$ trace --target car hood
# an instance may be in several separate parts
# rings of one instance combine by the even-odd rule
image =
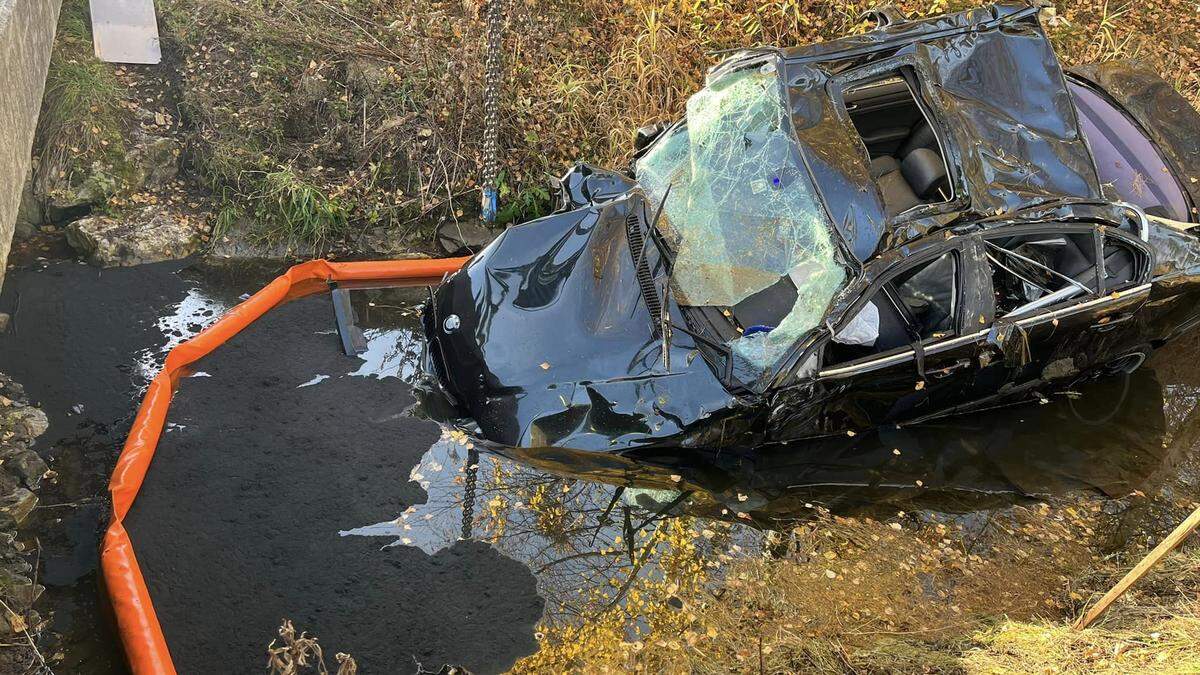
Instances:
[[[584,206],[509,228],[437,289],[423,316],[432,360],[447,394],[474,420],[485,440],[504,445],[531,447],[553,446],[589,450],[613,450],[671,439],[673,443],[699,442],[680,438],[699,421],[736,403],[685,334],[675,333],[669,343],[669,359],[664,359],[664,342],[643,297],[626,229],[645,217],[646,202],[639,192],[607,193]],[[662,262],[652,245],[644,257],[652,278]],[[667,303],[673,321],[683,322],[674,303]],[[581,193],[566,197],[567,207]]]

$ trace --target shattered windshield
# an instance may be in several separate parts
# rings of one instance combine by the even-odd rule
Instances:
[[[773,366],[795,341],[819,324],[831,300],[845,280],[845,271],[838,261],[830,223],[802,161],[789,124],[783,91],[772,63],[728,73],[688,99],[685,124],[677,125],[637,163],[637,177],[649,200],[656,205],[666,197],[658,227],[675,254],[671,289],[682,306],[717,306],[736,326],[741,336],[728,342],[740,374],[756,377]]]

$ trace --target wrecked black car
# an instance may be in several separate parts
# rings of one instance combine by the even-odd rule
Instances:
[[[735,448],[857,433],[1054,393],[1088,378],[1137,368],[1150,352],[1200,323],[1200,240],[1192,231],[1200,201],[1200,116],[1165,82],[1135,63],[1105,63],[1064,73],[1039,23],[1039,4],[1008,3],[919,21],[880,11],[876,30],[801,48],[742,50],[709,71],[707,85],[687,102],[686,119],[642,131],[629,175],[580,166],[563,178],[558,212],[507,230],[438,287],[423,313],[434,385],[475,436],[498,446],[618,451],[651,447]]]

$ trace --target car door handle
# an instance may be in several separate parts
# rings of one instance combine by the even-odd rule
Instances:
[[[1094,324],[1090,326],[1090,330],[1101,333],[1111,331],[1121,324],[1129,321],[1134,318],[1134,314],[1127,314],[1099,323]]]
[[[970,359],[962,358],[947,366],[933,370],[927,371],[926,375],[935,379],[946,377],[953,373],[970,367],[973,363]]]

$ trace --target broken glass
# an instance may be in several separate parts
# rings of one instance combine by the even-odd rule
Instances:
[[[832,298],[845,282],[845,272],[838,260],[830,223],[804,165],[789,125],[784,93],[772,61],[723,75],[688,100],[686,123],[675,126],[637,163],[637,178],[651,203],[665,201],[658,227],[676,255],[672,273],[672,291],[682,306],[721,306],[735,322],[740,320],[735,305],[769,288],[776,289],[757,300],[756,324],[745,326],[747,334],[729,342],[740,370],[756,376],[772,366],[797,339],[820,324]]]

